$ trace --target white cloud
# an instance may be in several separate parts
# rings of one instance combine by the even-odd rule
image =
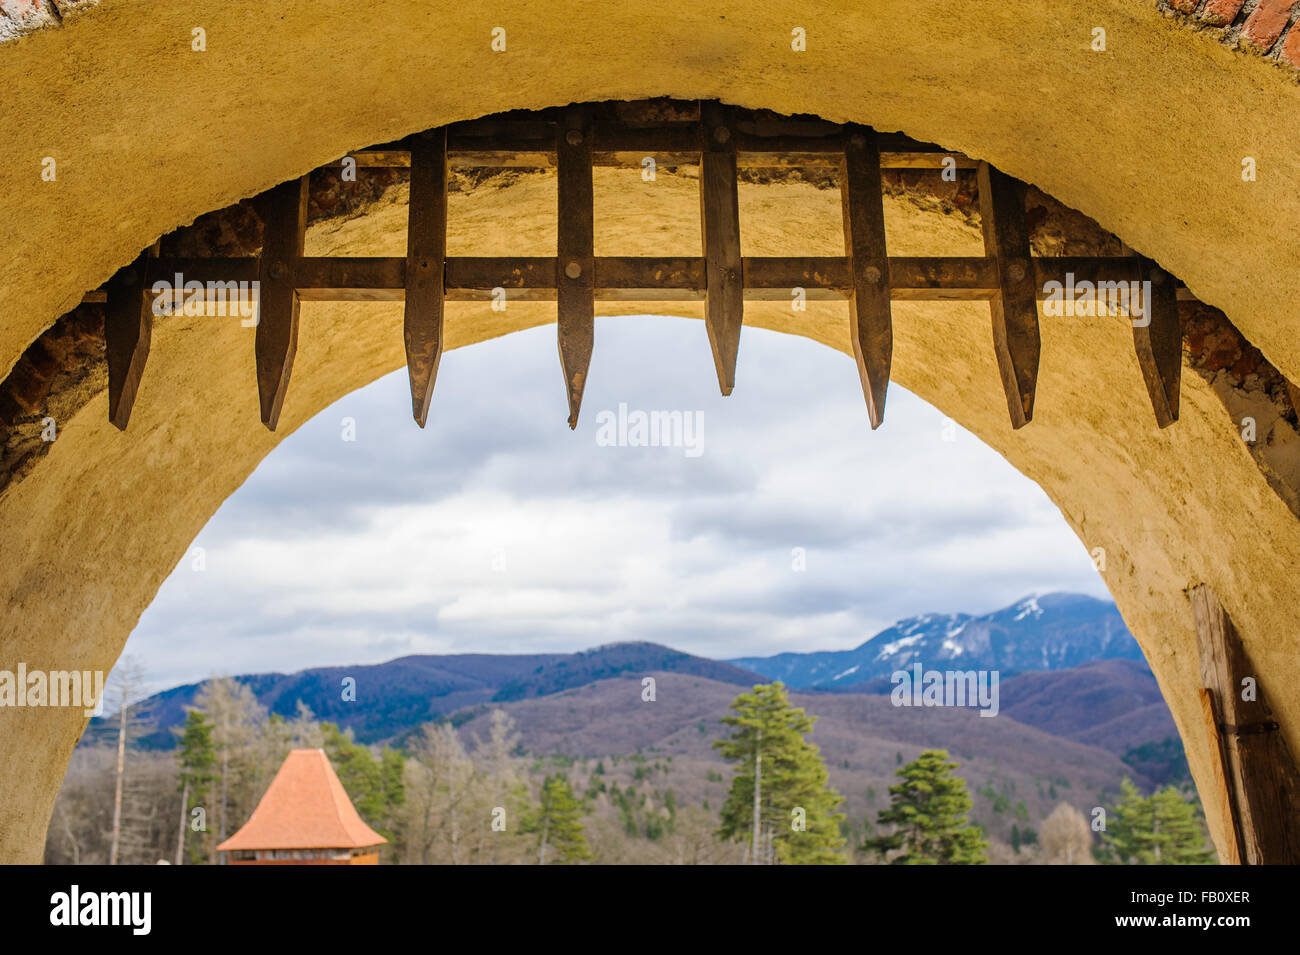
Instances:
[[[551,410],[563,401],[552,328],[535,329],[451,353],[443,361],[428,430],[409,427],[403,370],[349,396],[289,437],[212,519],[197,542],[207,548],[207,572],[195,574],[183,560],[142,618],[129,644],[162,685],[211,675],[379,661],[411,652],[565,652],[617,640],[651,640],[715,658],[854,646],[900,617],[923,612],[990,611],[1035,590],[1067,589],[1105,595],[1086,553],[1043,492],[967,432],[942,442],[943,416],[895,385],[885,427],[871,433],[855,369],[847,358],[810,342],[747,327],[733,397],[721,399],[701,325],[684,319],[602,319],[581,424],[573,434]],[[600,448],[595,441],[595,413],[625,401],[632,409],[701,411],[706,419],[704,455],[688,459],[679,448]],[[345,414],[356,418],[364,453],[338,439],[337,420]],[[807,571],[790,568],[795,546],[806,549]]]

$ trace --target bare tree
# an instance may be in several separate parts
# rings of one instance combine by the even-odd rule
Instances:
[[[218,772],[217,839],[213,840],[210,850],[212,864],[217,864],[216,845],[230,836],[232,820],[239,822],[250,814],[259,796],[258,787],[263,775],[259,771],[259,742],[266,728],[267,713],[248,686],[228,677],[219,677],[205,682],[195,697],[195,706],[206,713],[213,724],[213,741],[218,754]]]
[[[524,784],[519,758],[514,755],[520,739],[513,720],[505,711],[498,708],[491,713],[488,736],[477,744],[474,751],[475,758],[481,765],[490,788],[492,820],[500,809],[505,815],[504,821],[520,814],[522,807],[514,797]],[[500,864],[501,830],[492,825],[492,864]]]
[[[146,725],[146,714],[141,713],[138,705],[146,690],[145,670],[139,660],[129,655],[121,658],[109,677],[109,689],[105,691],[116,707],[117,735],[116,768],[114,776],[114,796],[108,864],[117,866],[122,842],[123,804],[126,787],[126,758],[131,741],[141,735]]]
[[[1091,851],[1093,843],[1090,828],[1084,814],[1068,803],[1062,801],[1044,821],[1040,839],[1046,864],[1078,865],[1095,863]]]

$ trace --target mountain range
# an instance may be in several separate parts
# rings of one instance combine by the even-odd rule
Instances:
[[[625,787],[643,782],[704,808],[721,804],[732,772],[712,746],[727,730],[721,721],[739,692],[758,683],[781,679],[791,688],[790,700],[816,718],[813,735],[851,820],[870,819],[885,804],[898,767],[929,746],[947,749],[969,785],[976,819],[1001,840],[1013,839],[1013,828],[1042,820],[1061,799],[1086,812],[1113,795],[1126,775],[1144,789],[1188,779],[1185,757],[1173,719],[1137,645],[1112,604],[1075,594],[1031,596],[990,614],[927,614],[900,621],[851,649],[715,661],[648,642],[617,643],[577,653],[413,655],[379,664],[236,676],[271,713],[291,718],[304,703],[317,718],[350,729],[359,742],[404,746],[423,723],[446,719],[472,749],[487,733],[490,713],[499,707],[512,716],[535,773],[558,767],[579,779],[600,777]],[[996,669],[1000,675],[998,716],[987,720],[974,709],[896,707],[889,698],[890,673],[919,662],[929,669]],[[187,684],[156,694],[143,706],[156,729],[139,741],[147,747],[170,749],[201,684]],[[82,741],[116,743],[114,718],[94,718]],[[655,678],[655,699],[645,699],[642,680]],[[344,700],[345,679],[355,680],[355,700]]]
[[[337,723],[365,743],[399,742],[421,724],[442,718],[462,724],[493,707],[545,699],[606,681],[667,672],[735,689],[778,679],[794,689],[819,694],[881,694],[890,691],[889,674],[919,661],[928,668],[999,669],[1002,714],[1058,737],[1098,747],[1121,757],[1145,746],[1152,776],[1163,776],[1182,754],[1169,752],[1163,741],[1178,734],[1153,678],[1114,605],[1082,595],[1053,593],[1024,599],[988,615],[928,614],[901,620],[851,650],[795,653],[714,661],[651,643],[617,643],[576,653],[413,655],[373,665],[314,668],[290,674],[270,673],[237,676],[271,713],[293,718],[301,701],[321,720]],[[140,742],[154,748],[170,748],[201,684],[185,684],[160,693],[146,700],[154,730]],[[112,719],[96,718],[88,732],[88,742],[112,731]],[[346,677],[355,680],[356,700],[345,700],[340,690]],[[608,721],[596,720],[591,729],[598,732]]]
[[[921,661],[927,669],[998,670],[1003,678],[1024,671],[1056,671],[1099,660],[1124,659],[1146,664],[1142,652],[1113,604],[1080,594],[1052,593],[1027,598],[981,617],[967,614],[927,614],[901,620],[851,650],[795,653],[733,659],[728,662],[794,688],[857,692],[888,692],[890,675]]]

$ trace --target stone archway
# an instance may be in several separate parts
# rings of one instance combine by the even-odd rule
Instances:
[[[508,52],[491,53],[489,20],[452,6],[382,4],[358,24],[352,4],[287,2],[251,28],[241,4],[209,4],[198,13],[106,3],[0,49],[0,65],[22,105],[2,117],[8,273],[1,295],[0,366],[8,370],[52,321],[164,231],[373,142],[499,109],[661,94],[710,98],[892,128],[988,160],[1080,209],[1182,278],[1203,301],[1220,307],[1279,370],[1300,379],[1300,350],[1275,303],[1293,300],[1300,277],[1275,264],[1299,259],[1294,183],[1300,158],[1278,115],[1300,116],[1300,89],[1281,68],[1240,57],[1141,3],[1118,0],[1082,11],[1063,1],[1010,11],[995,2],[945,3],[922,15],[903,2],[845,7],[833,28],[804,23],[783,3],[684,6],[674,18],[556,3],[507,20]],[[1298,676],[1293,629],[1300,524],[1260,470],[1210,383],[1186,374],[1181,422],[1165,432],[1154,429],[1126,326],[1097,321],[1044,325],[1039,409],[1031,429],[1011,432],[987,340],[987,310],[975,304],[898,306],[894,378],[950,414],[1042,485],[1086,544],[1108,552],[1107,581],[1172,705],[1221,850],[1225,844],[1209,783],[1212,761],[1195,694],[1201,680],[1187,586],[1208,582],[1231,613],[1267,686],[1285,687]],[[0,497],[3,656],[48,668],[109,668],[133,624],[201,525],[277,442],[257,425],[251,344],[239,326],[179,320],[157,326],[148,379],[127,435],[112,430],[93,382],[47,453]],[[281,436],[325,405],[401,363],[400,307],[350,304],[309,308]],[[1,713],[0,859],[38,860],[50,806],[82,724],[80,713],[25,710]],[[553,319],[550,306],[518,306],[504,314],[468,304],[449,310],[449,345],[462,345]],[[778,255],[793,198],[816,232],[817,190],[775,188],[758,201],[746,239]],[[551,211],[540,183],[524,179],[486,189],[464,222],[465,246],[490,242],[487,218],[534,203]],[[746,320],[847,348],[844,318],[827,309],[796,330],[776,309],[751,308]],[[971,221],[918,208],[899,211],[915,241],[974,239]],[[694,190],[630,205],[627,219],[695,220]],[[385,236],[345,221],[308,236],[326,251],[354,250]],[[1293,752],[1300,741],[1300,701],[1282,691],[1272,699]],[[78,64],[117,63],[93,88],[79,81]],[[1108,23],[1109,54],[1088,48],[1093,23]],[[788,53],[791,27],[809,27],[809,51]],[[41,183],[41,158],[56,158],[59,178]],[[544,243],[541,215],[519,229]],[[207,51],[190,50],[193,28],[206,30]],[[1254,158],[1259,178],[1243,183],[1241,160]],[[620,237],[638,255],[635,227]]]

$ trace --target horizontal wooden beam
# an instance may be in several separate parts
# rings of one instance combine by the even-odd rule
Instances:
[[[502,168],[555,168],[555,125],[530,119],[458,123],[448,128],[448,164],[451,169]],[[741,122],[734,139],[738,166],[750,169],[820,167],[830,170],[838,169],[845,142],[841,128],[830,124],[762,124]],[[698,166],[706,132],[699,123],[682,123],[640,127],[623,122],[602,121],[592,124],[592,161],[595,166],[639,167],[647,155],[663,166]],[[879,134],[882,168],[935,169],[949,168],[977,169],[977,162],[963,155],[897,134]],[[403,142],[380,145],[350,153],[359,168],[407,168],[410,163],[410,151]]]
[[[705,285],[703,257],[595,257],[595,288],[598,301],[654,301],[702,300]],[[294,266],[296,284],[302,301],[404,301],[406,259],[399,257],[303,257]],[[888,257],[893,301],[987,301],[998,291],[996,261],[987,257]],[[847,256],[792,256],[788,257],[746,257],[741,261],[746,301],[786,301],[794,288],[803,288],[809,301],[847,300],[850,282]],[[488,299],[495,288],[505,288],[510,300],[526,300],[515,292],[528,293],[528,300],[553,300],[558,281],[554,257],[447,257],[445,291],[449,300]],[[1048,298],[1047,283],[1116,282],[1133,280],[1140,260],[1128,257],[1033,258],[1038,300]],[[258,276],[258,258],[169,258],[158,258],[149,272],[155,280],[210,283],[255,282]],[[105,301],[103,290],[86,294],[84,303]],[[1179,288],[1179,300],[1195,300],[1187,290]]]
[[[464,142],[455,148],[449,148],[448,163],[450,169],[461,171],[485,168],[551,169],[555,167],[555,153],[539,148],[493,148],[487,143]],[[646,156],[653,157],[659,166],[668,167],[698,166],[699,152],[657,147],[648,138],[645,145],[636,149],[635,138],[599,142],[602,148],[593,151],[593,166],[639,168]],[[754,148],[757,144],[741,139],[737,155],[737,167],[748,169],[818,168],[831,171],[838,167],[837,153],[830,150],[810,149],[766,150]],[[978,163],[960,154],[907,150],[881,154],[881,167],[896,169],[943,169],[946,165],[956,169],[974,170]],[[409,168],[409,153],[401,150],[361,151],[349,154],[360,168]]]

